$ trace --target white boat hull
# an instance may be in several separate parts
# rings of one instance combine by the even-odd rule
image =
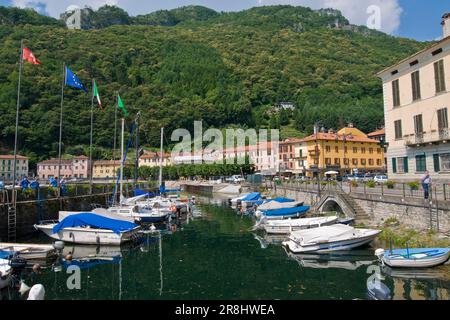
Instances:
[[[4,259],[0,259],[0,274],[1,272],[0,279],[0,289],[2,289],[10,285],[11,283],[12,278],[11,273],[12,270],[10,266],[9,265],[9,261]]]
[[[294,231],[315,228],[335,224],[338,218],[336,217],[332,217],[328,218],[305,218],[286,220],[276,221],[278,220],[272,220],[262,225],[267,234],[288,234]]]
[[[57,233],[53,233],[53,227],[57,224],[50,224],[46,225],[35,225],[35,228],[43,232],[48,236],[56,240],[72,243],[83,244],[106,245],[118,245],[132,240],[139,230],[139,226],[135,229],[117,234],[110,230],[86,228],[77,227],[71,228],[66,228],[61,230]]]
[[[362,238],[358,238],[340,241],[326,243],[320,244],[303,246],[291,240],[282,243],[292,252],[297,253],[316,252],[321,253],[331,252],[336,251],[349,250],[365,245],[373,241],[378,234],[371,236]]]
[[[0,251],[3,250],[11,251],[16,253],[18,257],[27,260],[46,260],[51,258],[56,255],[56,250],[51,245],[29,244],[4,243],[0,243]]]

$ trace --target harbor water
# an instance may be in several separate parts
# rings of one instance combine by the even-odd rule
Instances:
[[[300,300],[315,299],[368,299],[368,282],[380,273],[382,282],[387,288],[391,299],[437,299],[448,300],[450,296],[450,266],[446,265],[430,270],[394,270],[381,268],[374,255],[374,247],[369,247],[332,255],[289,255],[281,245],[282,237],[270,237],[261,232],[251,232],[254,218],[238,214],[221,200],[204,197],[200,199],[200,212],[190,218],[168,226],[161,226],[159,232],[148,234],[139,243],[120,247],[105,247],[66,245],[63,256],[71,252],[73,259],[70,263],[61,258],[54,264],[46,266],[38,273],[29,271],[22,274],[22,278],[27,285],[44,284],[47,299],[121,299],[125,300],[158,299],[182,300],[195,299],[296,299]],[[2,291],[2,299],[24,299],[16,290]],[[42,234],[30,241],[48,243],[52,242]]]

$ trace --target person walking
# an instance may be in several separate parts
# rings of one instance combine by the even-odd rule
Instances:
[[[428,171],[426,171],[424,175],[421,179],[422,186],[424,191],[424,199],[428,199],[429,197],[429,193],[430,187],[432,180],[431,176],[430,176]]]

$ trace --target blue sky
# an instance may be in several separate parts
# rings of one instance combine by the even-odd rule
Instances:
[[[236,11],[260,5],[283,4],[302,5],[314,8],[331,7],[341,10],[350,21],[355,24],[365,24],[369,16],[367,12],[368,6],[375,5],[380,8],[381,30],[390,34],[421,40],[434,40],[440,38],[442,34],[440,19],[444,12],[450,12],[450,0],[0,0],[0,5],[13,5],[23,7],[33,7],[43,13],[56,17],[71,5],[77,5],[81,7],[88,5],[95,8],[105,4],[115,4],[123,8],[133,15],[148,13],[160,9],[170,9],[191,4],[203,5],[219,11]]]

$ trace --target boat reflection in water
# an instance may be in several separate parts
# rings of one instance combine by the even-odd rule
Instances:
[[[253,233],[254,238],[260,243],[262,249],[266,249],[269,245],[281,246],[282,242],[286,240],[287,240],[288,235],[273,235],[265,234],[261,236],[255,233]]]
[[[300,266],[304,268],[325,269],[333,268],[349,270],[353,271],[358,269],[361,267],[367,267],[375,263],[375,259],[364,253],[367,253],[367,251],[362,252],[354,251],[345,251],[337,253],[329,254],[295,254],[286,249],[285,250],[288,256],[297,262]]]

